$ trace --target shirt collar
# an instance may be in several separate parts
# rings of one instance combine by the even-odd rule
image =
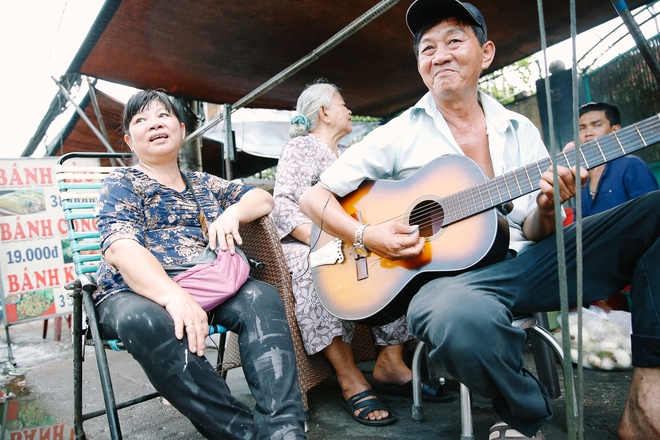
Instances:
[[[479,90],[478,97],[484,111],[485,117],[489,125],[499,132],[505,132],[509,126],[509,122],[513,125],[514,129],[518,128],[518,121],[511,116],[516,114],[505,109],[493,98]],[[424,112],[431,117],[435,114],[439,112],[430,92],[427,92],[412,108],[411,117],[415,116],[420,112]]]

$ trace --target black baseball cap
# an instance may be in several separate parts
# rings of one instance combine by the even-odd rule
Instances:
[[[429,23],[439,23],[448,18],[453,17],[466,20],[468,22],[481,28],[484,32],[487,39],[487,30],[484,18],[480,11],[474,5],[456,0],[415,0],[408,9],[406,16],[406,21],[409,29],[413,35],[423,26]]]

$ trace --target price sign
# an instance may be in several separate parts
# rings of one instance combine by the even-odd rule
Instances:
[[[72,301],[64,285],[75,278],[65,223],[60,205],[59,193],[54,177],[54,167],[58,158],[48,158],[0,159],[0,266],[7,324],[68,314],[72,312]],[[90,221],[89,228],[96,228],[95,224]]]

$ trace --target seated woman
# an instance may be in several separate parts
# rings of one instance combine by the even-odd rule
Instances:
[[[261,189],[239,185],[202,172],[180,172],[177,158],[185,137],[185,127],[168,96],[162,91],[146,90],[134,94],[126,105],[123,116],[124,138],[138,161],[134,166],[117,169],[106,178],[96,207],[97,221],[101,237],[103,259],[98,272],[99,289],[94,296],[103,337],[121,339],[131,354],[139,363],[158,392],[190,420],[203,436],[216,439],[305,439],[304,418],[292,341],[279,294],[271,285],[250,279],[232,296],[207,314],[187,291],[169,277],[164,268],[183,265],[200,255],[208,247],[225,257],[236,253],[235,245],[243,243],[238,231],[239,226],[269,213],[273,205],[272,197]],[[231,395],[226,383],[204,356],[205,338],[208,334],[209,323],[222,325],[238,334],[244,373],[256,402],[254,415],[245,404]]]
[[[397,419],[379,400],[355,363],[350,345],[353,335],[353,325],[330,314],[320,303],[314,287],[308,260],[312,222],[299,209],[299,198],[318,178],[348,147],[338,144],[339,140],[352,131],[351,112],[346,106],[336,86],[326,83],[318,82],[304,89],[297,102],[297,113],[291,121],[290,135],[293,139],[285,145],[279,160],[274,191],[275,207],[271,215],[275,222],[292,275],[296,317],[306,351],[309,355],[321,352],[329,359],[337,373],[337,378],[342,391],[342,402],[350,414],[360,423],[377,426],[393,423]],[[402,360],[403,343],[413,337],[408,333],[405,316],[394,322],[372,330],[380,352],[372,374],[375,379],[403,392],[411,388],[412,373]],[[448,396],[441,395],[441,390],[427,386],[423,393],[427,400],[447,400]]]

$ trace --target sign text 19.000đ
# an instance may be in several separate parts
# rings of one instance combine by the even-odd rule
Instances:
[[[8,260],[8,264],[12,264],[28,262],[46,260],[60,257],[59,246],[55,245],[51,247],[49,246],[30,248],[22,250],[18,249],[7,252]]]

